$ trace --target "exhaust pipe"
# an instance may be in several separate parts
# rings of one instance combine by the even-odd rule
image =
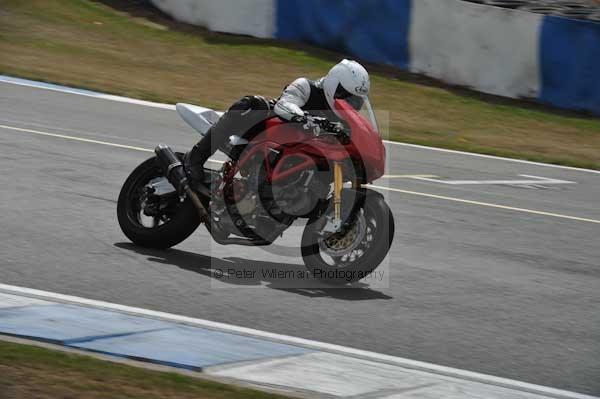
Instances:
[[[165,172],[165,176],[169,181],[181,195],[185,194],[189,197],[194,205],[197,209],[200,217],[201,222],[208,222],[208,213],[195,191],[190,187],[186,172],[185,171],[183,165],[171,148],[163,144],[159,144],[154,150],[160,165]]]
[[[184,193],[185,186],[189,184],[185,171],[181,162],[177,156],[172,150],[171,148],[163,144],[159,144],[154,150],[160,165],[163,169],[165,173],[165,176],[169,181],[180,193]]]

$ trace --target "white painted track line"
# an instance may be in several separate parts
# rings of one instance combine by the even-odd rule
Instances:
[[[520,159],[503,157],[484,154],[474,153],[463,151],[427,146],[401,142],[384,140],[385,143],[401,146],[424,150],[441,152],[474,157],[492,159],[502,161],[532,165],[553,168],[569,170],[589,173],[600,174],[600,170],[596,170],[560,165],[551,164]]]
[[[65,93],[73,94],[107,100],[127,103],[170,110],[176,110],[175,105],[161,103],[136,99],[103,93],[82,89],[75,88],[54,84],[23,79],[0,75],[0,82],[3,83],[24,86]]]
[[[425,178],[433,178],[437,177],[436,175],[420,174],[401,174],[399,175],[385,175],[381,176],[381,178],[386,179],[406,179]]]
[[[0,124],[0,128],[14,131],[30,133],[38,135],[64,139],[83,142],[108,146],[127,149],[146,152],[154,153],[155,152],[151,149],[109,142],[90,139],[67,135],[53,133],[30,129],[21,128],[10,126]],[[225,163],[222,161],[213,159],[209,159],[210,162],[219,163]]]
[[[529,180],[446,180],[436,179],[429,177],[418,176],[418,175],[412,177],[413,179],[448,185],[545,185],[568,184],[577,184],[576,182],[542,177],[529,175],[520,174],[521,177],[529,177]]]
[[[522,208],[503,205],[470,200],[463,199],[439,195],[393,188],[374,185],[366,185],[376,189],[396,192],[406,194],[431,198],[462,203],[466,204],[482,206],[513,211],[517,212],[521,212],[544,216],[554,217],[564,219],[600,224],[600,220],[591,219],[548,212]]]
[[[540,395],[545,395],[559,399],[599,399],[591,396],[547,387],[453,368],[352,348],[263,331],[254,329],[162,312],[73,296],[4,284],[0,284],[0,292],[22,295],[38,299],[56,301],[121,312],[129,314],[170,321],[248,336],[265,339],[272,341],[305,347],[306,348],[400,366],[409,369],[418,370],[470,381],[478,382]]]
[[[114,147],[129,149],[138,151],[149,152],[153,153],[153,150],[140,147],[126,145],[96,140],[90,139],[67,135],[53,133],[30,129],[21,128],[10,126],[0,124],[0,128],[10,130],[21,132],[32,133],[38,135],[40,135],[58,138],[89,143],[97,144]]]
[[[522,208],[470,200],[425,193],[374,185],[367,185],[376,189],[402,193],[456,202],[460,203],[490,207],[500,209],[553,217],[570,220],[600,224],[600,220],[560,214],[543,211]],[[0,124],[0,129],[4,129],[19,132],[29,133],[44,136],[76,141],[102,145],[133,150],[153,153],[153,150],[145,148],[109,142],[53,133],[30,129],[21,128]],[[210,162],[219,163],[223,163],[223,161],[213,159],[209,159]]]
[[[81,89],[18,78],[2,75],[0,75],[0,83],[12,84],[72,94],[80,95],[107,100],[134,104],[138,105],[171,110],[175,110],[175,105],[153,102],[113,95]],[[493,159],[502,161],[540,166],[545,167],[563,169],[589,173],[600,174],[600,170],[595,170],[551,164],[511,158],[454,150],[386,140],[384,140],[384,143],[424,150],[434,151],[474,157]]]

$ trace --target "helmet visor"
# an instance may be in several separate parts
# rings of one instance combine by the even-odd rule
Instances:
[[[335,92],[334,97],[336,99],[347,99],[353,96],[353,94],[349,92],[340,84],[339,83]]]
[[[334,96],[335,99],[342,99],[348,102],[355,110],[359,111],[362,107],[364,103],[364,99],[360,96],[353,94],[349,92],[339,83]]]
[[[356,111],[360,111],[362,109],[365,102],[365,98],[358,96],[354,95],[346,99],[346,103],[347,101]]]

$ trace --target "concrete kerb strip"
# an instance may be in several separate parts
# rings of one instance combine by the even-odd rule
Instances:
[[[156,363],[104,354],[99,352],[91,352],[87,350],[51,343],[30,339],[17,337],[0,333],[0,341],[31,346],[73,354],[92,357],[103,361],[130,366],[158,372],[173,373],[181,375],[224,384],[228,384],[251,389],[259,389],[268,393],[283,395],[305,399],[314,399],[315,392],[311,391],[295,390],[286,389],[279,386],[264,384],[258,385],[250,381],[246,381],[239,379],[214,375],[201,371],[197,371]]]
[[[294,337],[271,333],[258,330],[161,312],[60,294],[33,289],[0,284],[0,292],[49,301],[77,305],[91,308],[115,311],[121,313],[180,324],[198,327],[260,339],[278,343],[302,347],[310,350],[327,353],[389,365],[463,381],[483,384],[551,398],[572,399],[591,399],[595,397],[513,380],[442,366],[351,348]]]

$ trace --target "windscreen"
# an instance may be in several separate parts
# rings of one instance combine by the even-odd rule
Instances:
[[[351,96],[344,99],[340,99],[335,101],[342,101],[349,105],[361,115],[365,121],[367,121],[376,132],[380,134],[379,128],[376,117],[368,97]],[[344,118],[338,112],[333,110],[340,119]]]
[[[379,133],[379,128],[377,122],[376,117],[368,97],[358,97],[361,101],[361,107],[357,109],[355,106],[355,109],[368,121],[369,121],[372,127],[375,131]],[[351,104],[353,107],[355,105]]]

